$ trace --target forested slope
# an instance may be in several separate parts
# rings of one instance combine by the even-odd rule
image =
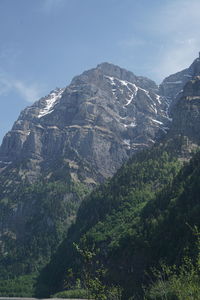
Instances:
[[[73,242],[75,241],[79,243],[84,239],[88,247],[95,244],[95,248],[100,248],[99,258],[109,271],[106,280],[111,280],[114,284],[129,285],[129,275],[132,287],[134,282],[142,279],[135,270],[136,267],[141,274],[142,269],[140,263],[144,264],[148,256],[144,255],[141,247],[145,242],[143,232],[143,222],[141,222],[142,214],[148,202],[153,201],[165,186],[170,186],[174,178],[179,171],[182,164],[177,158],[178,153],[182,150],[176,147],[173,152],[171,142],[168,146],[154,146],[151,151],[146,150],[137,154],[124,165],[111,180],[101,186],[88,197],[82,204],[78,212],[76,223],[70,229],[68,233],[68,237],[63,243],[49,265],[43,271],[40,277],[38,292],[45,295],[53,293],[62,287],[62,281],[66,274],[67,269],[72,268],[77,278],[81,277],[81,269],[79,256],[74,249]],[[133,254],[133,248],[139,249],[140,256],[134,254],[132,258],[128,258],[129,251]],[[133,280],[133,269],[136,276]],[[131,238],[133,242],[127,242]],[[137,257],[133,260],[135,255]]]

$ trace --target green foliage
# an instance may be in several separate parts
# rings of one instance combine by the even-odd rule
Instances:
[[[49,177],[45,176],[35,183],[31,185],[17,177],[17,169],[8,175],[3,173],[0,193],[0,224],[3,229],[0,261],[1,267],[0,276],[8,280],[0,280],[0,295],[7,296],[32,297],[30,296],[46,297],[52,295],[56,297],[84,297],[104,300],[131,299],[144,299],[143,290],[143,285],[150,285],[152,278],[146,277],[146,272],[153,269],[153,277],[154,283],[147,289],[145,297],[149,299],[199,299],[199,285],[200,261],[199,248],[195,249],[195,240],[187,223],[193,228],[195,224],[200,228],[200,153],[196,152],[190,163],[183,166],[177,158],[185,143],[183,136],[177,141],[165,141],[165,144],[137,153],[118,171],[114,177],[98,188],[89,195],[85,185],[74,183],[71,179],[68,166],[62,161],[52,167],[56,170]],[[4,225],[7,219],[12,216],[14,210],[19,212],[9,231],[4,229]],[[19,275],[33,272],[40,272],[35,285],[33,277]],[[22,227],[20,222],[22,215],[25,221]],[[166,261],[159,269],[159,261]],[[19,225],[19,231],[14,230]]]
[[[16,215],[16,217],[10,230],[3,230],[4,233],[1,238],[3,242],[2,248],[3,250],[0,259],[0,278],[9,278],[39,271],[49,260],[51,256],[56,250],[63,239],[69,227],[75,219],[76,214],[83,197],[89,192],[82,183],[77,184],[71,181],[65,181],[66,177],[61,179],[52,181],[43,179],[33,184],[22,184],[18,189],[11,192],[7,196],[0,199],[0,223],[4,229],[4,224],[9,217],[12,219],[13,211],[20,211]]]
[[[197,244],[198,254],[196,259],[192,260],[189,256],[184,257],[182,264],[179,266],[174,265],[172,266],[168,266],[164,264],[161,265],[161,270],[153,270],[153,273],[156,280],[147,290],[145,294],[146,299],[160,300],[164,299],[169,300],[195,300],[200,299],[200,237],[198,232],[198,239]]]
[[[83,289],[70,289],[72,290],[68,290],[62,291],[51,296],[51,298],[63,298],[72,299],[70,298],[75,299],[75,298],[82,299],[86,299],[88,295],[87,291]]]
[[[83,267],[82,272],[83,270],[82,281],[84,286],[87,291],[87,299],[90,299],[91,296],[93,299],[102,300],[120,300],[121,298],[121,290],[119,287],[111,286],[106,285],[105,282],[104,282],[107,270],[100,263],[97,257],[98,252],[98,248],[95,252],[95,250],[93,246],[90,250],[86,244],[86,240],[83,236],[83,239],[81,240],[82,246],[83,247],[81,247],[75,243],[74,242],[74,246],[79,254],[80,254],[83,261]]]
[[[141,282],[141,277],[138,273],[142,273],[149,255],[145,253],[148,252],[149,243],[144,234],[146,230],[144,225],[143,212],[148,203],[153,202],[165,186],[171,186],[174,178],[180,169],[181,165],[174,155],[170,153],[163,147],[154,147],[151,151],[147,150],[141,152],[136,155],[121,168],[114,177],[91,193],[82,203],[78,212],[76,222],[70,229],[68,233],[68,238],[61,245],[51,262],[41,273],[38,282],[38,295],[45,297],[53,293],[57,290],[62,289],[64,285],[63,279],[66,273],[66,269],[73,269],[73,278],[79,278],[83,274],[84,264],[80,259],[74,250],[73,243],[80,244],[81,238],[85,237],[86,246],[90,249],[91,245],[95,245],[95,249],[99,249],[98,259],[101,265],[105,265],[108,270],[106,276],[106,285],[111,286],[123,286],[129,295],[134,288],[139,286],[137,279]],[[151,223],[156,229],[158,221],[156,217]],[[144,261],[139,268],[134,266],[141,260]],[[97,280],[93,285],[100,289],[99,283]],[[45,287],[41,293],[41,286]],[[132,272],[136,267],[136,272]],[[93,281],[96,276],[92,276]]]
[[[3,297],[33,297],[34,293],[34,286],[36,278],[36,275],[24,275],[26,276],[21,276],[17,278],[10,279],[4,280],[0,280],[0,296]]]

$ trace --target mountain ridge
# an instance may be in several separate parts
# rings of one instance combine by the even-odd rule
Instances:
[[[74,250],[74,243],[79,245],[80,249],[94,253],[107,271],[102,283],[110,286],[119,284],[124,290],[123,299],[144,299],[144,285],[152,284],[152,278],[147,278],[146,273],[151,273],[151,268],[160,268],[159,262],[164,260],[169,264],[175,264],[180,265],[184,256],[186,246],[190,254],[191,263],[198,257],[195,247],[194,238],[190,229],[200,225],[198,215],[200,211],[198,191],[199,187],[199,153],[200,141],[199,131],[200,127],[200,77],[196,74],[185,85],[174,107],[172,123],[171,127],[163,140],[152,147],[137,153],[122,166],[109,182],[101,186],[89,195],[82,203],[78,212],[75,224],[71,226],[65,240],[60,246],[48,265],[41,271],[37,284],[37,292],[44,296],[51,295],[64,289],[63,281],[67,280],[66,269],[72,270],[73,278],[69,284],[69,288],[74,289],[74,283],[78,278],[84,283],[84,271],[86,266],[80,258],[80,254]],[[94,279],[95,271],[91,275]]]
[[[0,157],[1,165],[4,167],[12,161],[28,158],[33,159],[40,169],[40,162],[43,164],[52,156],[56,157],[65,155],[65,149],[71,147],[80,154],[82,158],[88,160],[87,155],[81,150],[85,147],[83,143],[87,143],[90,145],[87,149],[93,159],[89,159],[90,165],[95,159],[94,155],[101,160],[95,168],[101,169],[102,159],[100,157],[100,152],[91,153],[90,149],[94,148],[92,143],[86,135],[90,132],[91,138],[100,138],[102,133],[107,137],[107,141],[101,141],[107,149],[107,151],[118,151],[119,158],[114,163],[108,152],[108,159],[104,167],[106,172],[99,176],[107,177],[113,174],[123,161],[131,155],[127,152],[134,152],[155,142],[155,135],[162,135],[168,126],[169,120],[166,113],[167,105],[164,99],[157,94],[158,88],[154,82],[144,77],[138,77],[129,71],[108,63],[102,63],[95,68],[84,72],[80,75],[75,77],[69,86],[63,89],[57,89],[53,91],[47,96],[42,98],[31,106],[23,110],[11,131],[7,133],[0,148]],[[79,143],[82,138],[82,144],[80,149],[75,140],[75,135],[79,135]],[[77,160],[74,156],[72,161]],[[68,138],[68,145],[65,144]],[[115,149],[112,150],[113,143]],[[120,151],[123,155],[120,157]],[[37,173],[34,178],[37,179]]]
[[[27,270],[31,272],[47,263],[51,255],[56,249],[76,217],[76,212],[82,200],[89,191],[113,175],[132,154],[155,143],[155,141],[163,136],[170,121],[166,115],[167,104],[163,98],[156,94],[157,88],[154,82],[146,78],[138,77],[130,72],[115,66],[106,63],[100,65],[96,68],[85,72],[72,80],[71,84],[65,88],[51,91],[49,95],[40,99],[22,112],[10,131],[4,138],[0,151],[0,196],[0,208],[3,213],[0,217],[0,239],[1,263],[2,268],[1,277],[10,276],[14,267],[16,275],[25,274]]]
[[[198,75],[199,61],[195,60],[194,65],[181,73],[172,75],[175,83],[178,75],[181,82],[186,79],[185,88],[177,93],[177,89],[169,96],[171,92],[165,80],[161,89],[165,95],[159,94],[159,88],[153,81],[141,76],[137,76],[126,70],[108,63],[102,63],[95,68],[84,72],[73,79],[70,85],[63,89],[52,90],[49,95],[44,97],[22,112],[9,133],[5,136],[0,151],[0,171],[1,189],[0,208],[3,213],[0,217],[1,231],[1,239],[0,250],[2,255],[0,263],[4,270],[0,274],[3,278],[6,273],[10,276],[14,267],[16,275],[32,272],[46,264],[63,239],[69,228],[76,218],[76,213],[85,196],[100,183],[106,182],[105,186],[109,186],[109,179],[119,168],[123,175],[123,164],[131,157],[136,166],[136,171],[130,166],[131,174],[130,178],[134,178],[133,187],[136,181],[136,189],[131,192],[130,200],[136,193],[138,201],[140,196],[144,198],[151,199],[156,191],[160,187],[160,183],[171,182],[178,169],[179,162],[185,159],[189,160],[193,151],[199,147],[199,136],[192,131],[193,113],[198,121],[200,115],[197,98],[188,100],[188,96],[199,97],[199,80]],[[101,201],[108,201],[109,208],[118,204],[116,194],[109,205],[109,193]],[[156,182],[153,171],[160,173],[160,182]],[[159,147],[165,148],[174,155],[163,154]],[[159,150],[152,150],[153,160],[146,149],[152,147]],[[194,70],[192,79],[186,76],[188,70]],[[168,116],[168,110],[174,110],[174,115]],[[134,162],[134,158],[140,157],[140,164]],[[199,122],[197,122],[195,133],[200,129]],[[161,167],[157,170],[157,159],[159,159]],[[141,192],[144,186],[145,196]],[[138,178],[142,181],[137,185]],[[124,181],[128,180],[122,175]],[[122,190],[122,196],[126,192]]]

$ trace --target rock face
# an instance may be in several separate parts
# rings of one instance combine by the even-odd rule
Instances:
[[[164,79],[159,88],[159,93],[164,96],[168,100],[169,106],[169,115],[173,111],[173,107],[181,96],[181,94],[186,83],[194,77],[200,75],[200,58],[198,58],[194,60],[194,61],[190,66],[190,67],[181,71],[171,75]]]
[[[158,95],[158,88],[154,82],[144,77],[138,77],[128,71],[107,63],[103,63],[73,79],[70,85],[62,89],[55,89],[48,95],[24,110],[14,124],[12,130],[7,133],[0,148],[0,251],[1,255],[0,266],[0,277],[4,277],[27,273],[35,271],[47,262],[49,258],[63,238],[70,224],[74,221],[78,207],[86,193],[85,189],[92,187],[112,176],[121,165],[135,152],[152,145],[164,135],[170,123],[167,114],[168,104],[165,97]]]
[[[0,148],[0,268],[0,276],[22,274],[34,271],[46,263],[48,259],[62,240],[70,224],[74,221],[77,210],[85,194],[85,188],[92,187],[112,176],[121,165],[125,161],[136,152],[152,145],[168,132],[170,126],[169,136],[178,135],[191,136],[194,143],[199,139],[200,119],[199,115],[200,81],[198,75],[200,71],[200,63],[198,58],[189,68],[166,78],[159,88],[153,81],[144,77],[139,77],[128,71],[112,64],[104,63],[74,78],[68,87],[61,89],[55,89],[48,95],[24,110],[14,124],[12,130],[7,133]],[[169,105],[173,119],[172,124],[168,116]]]
[[[24,110],[20,115],[10,132],[4,137],[0,152],[1,169],[3,173],[7,167],[20,162],[25,162],[21,168],[21,175],[30,182],[35,182],[41,174],[42,170],[48,167],[52,161],[61,158],[66,159],[71,167],[71,176],[77,180],[83,180],[82,176],[85,176],[84,180],[98,182],[113,175],[125,160],[136,151],[151,145],[165,133],[169,125],[169,120],[166,113],[167,103],[164,97],[158,95],[158,88],[154,82],[144,77],[138,77],[126,70],[108,63],[102,63],[96,68],[85,72],[81,75],[74,78],[69,86],[63,89],[56,89],[48,95]],[[78,171],[80,159],[92,170],[90,175],[81,172],[81,179],[79,178]]]
[[[200,76],[195,76],[186,83],[175,106],[172,114],[173,116],[173,120],[171,130],[170,129],[171,134],[181,135],[186,137],[189,141],[195,144],[199,144],[200,138]]]

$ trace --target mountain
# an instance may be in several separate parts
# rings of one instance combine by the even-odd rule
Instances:
[[[154,82],[144,77],[138,77],[130,72],[108,63],[103,63],[96,68],[85,72],[81,75],[74,78],[69,86],[63,89],[57,89],[22,112],[9,133],[4,137],[0,152],[1,169],[4,170],[9,165],[26,161],[25,166],[21,167],[21,178],[26,179],[31,183],[36,181],[43,171],[56,159],[65,159],[71,169],[71,177],[78,181],[83,175],[85,181],[93,184],[113,175],[125,160],[136,151],[152,144],[162,136],[169,126],[169,122],[166,111],[167,105],[165,98],[158,95],[158,88]],[[78,172],[80,159],[93,171],[82,171],[80,176]]]
[[[200,75],[192,76],[192,79],[186,83],[180,95],[180,101],[177,102],[172,113],[173,117],[173,123],[171,128],[172,134],[180,135],[184,135],[188,140],[195,144],[198,144],[200,140],[200,108],[199,104],[200,94]]]
[[[84,282],[85,261],[80,259],[80,254],[75,250],[74,242],[78,244],[81,249],[96,254],[91,263],[98,268],[96,260],[100,261],[103,266],[107,271],[103,282],[109,286],[118,285],[124,289],[123,299],[129,299],[132,295],[136,299],[143,299],[143,285],[152,284],[153,279],[152,268],[159,268],[159,263],[164,261],[171,265],[175,264],[180,265],[185,253],[189,253],[193,262],[198,256],[196,245],[196,238],[192,231],[196,226],[200,227],[199,216],[200,210],[199,193],[200,165],[200,154],[196,154],[189,164],[181,168],[180,162],[163,148],[158,147],[138,154],[119,170],[107,186],[103,186],[91,194],[89,198],[81,205],[75,225],[71,227],[66,238],[39,277],[37,287],[37,295],[46,296],[63,290],[67,283],[69,288],[74,289],[77,278]],[[72,270],[73,277],[67,278],[67,270]],[[93,269],[92,275],[94,279],[95,272]]]
[[[0,148],[0,208],[1,212],[0,221],[0,246],[1,256],[0,263],[1,267],[0,276],[5,277],[33,272],[37,270],[46,263],[65,235],[70,225],[75,219],[77,210],[82,200],[88,192],[98,184],[103,182],[114,174],[128,158],[141,149],[149,147],[164,136],[170,125],[170,120],[167,114],[168,102],[165,97],[158,95],[158,86],[151,80],[134,74],[117,66],[107,63],[102,63],[95,68],[85,72],[73,79],[70,85],[62,89],[55,89],[49,94],[21,112],[11,131],[7,133]]]
[[[94,258],[91,263],[95,266],[90,275],[94,279],[99,271],[96,260],[101,262],[101,266],[107,270],[106,274],[103,279],[103,283],[110,286],[119,285],[124,289],[123,299],[143,299],[143,286],[152,283],[153,275],[149,279],[147,272],[151,275],[151,268],[159,267],[159,262],[164,260],[168,264],[175,264],[180,265],[187,249],[192,261],[198,258],[198,253],[195,247],[195,237],[192,233],[192,228],[200,225],[198,216],[200,212],[199,191],[200,157],[198,150],[200,145],[199,126],[200,110],[200,78],[195,71],[194,76],[188,79],[182,91],[173,100],[172,121],[169,131],[162,140],[153,147],[137,153],[120,168],[110,181],[93,191],[82,203],[78,211],[75,224],[71,226],[65,239],[49,263],[40,274],[37,285],[37,295],[48,296],[65,288],[63,282],[68,283],[68,289],[74,289],[77,278],[84,284],[84,273],[87,266],[84,260],[80,258],[80,251],[77,253],[73,243],[77,243],[82,251],[88,251],[93,254]],[[72,279],[68,279],[66,270],[72,270]],[[197,69],[200,61],[196,59],[192,66]]]
[[[195,59],[191,65],[187,68],[181,71],[171,75],[165,78],[159,87],[159,93],[168,99],[169,99],[169,112],[170,114],[173,110],[173,106],[181,96],[181,94],[186,83],[194,77],[200,75],[200,55],[199,53],[199,57]]]
[[[80,244],[84,241],[89,248],[92,244],[99,249],[99,260],[108,270],[105,280],[112,285],[118,284],[126,289],[125,299],[133,293],[133,287],[140,293],[146,267],[154,264],[150,248],[152,236],[147,236],[142,217],[149,203],[157,203],[164,192],[167,194],[174,184],[183,164],[190,159],[199,146],[199,100],[199,59],[196,59],[188,69],[170,76],[159,87],[149,79],[139,76],[112,64],[104,63],[74,78],[69,86],[63,89],[56,89],[48,95],[24,110],[15,123],[11,131],[6,134],[0,149],[0,209],[1,213],[0,218],[0,277],[5,278],[39,272],[43,266],[48,264],[40,274],[36,287],[37,296],[46,297],[63,288],[66,269],[73,269],[74,275],[72,281],[82,280],[84,266],[74,251],[73,242]],[[157,228],[157,214],[150,226]],[[157,259],[166,257],[158,254]],[[53,254],[52,260],[48,263]]]

